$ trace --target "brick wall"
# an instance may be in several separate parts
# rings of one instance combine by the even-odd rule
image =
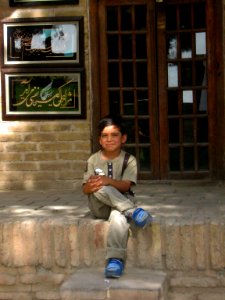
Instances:
[[[41,122],[8,122],[4,124],[6,130],[0,133],[0,189],[63,189],[71,189],[75,188],[77,183],[79,183],[82,176],[85,165],[85,161],[89,155],[90,151],[89,125],[84,121],[71,121],[59,122],[61,121],[47,122],[43,121]]]
[[[49,121],[45,120],[39,121],[20,121],[4,122],[0,120],[0,190],[24,189],[28,190],[35,189],[61,189],[62,187],[66,189],[74,189],[80,183],[85,165],[85,161],[90,154],[89,87],[88,80],[86,82],[87,120],[59,120]],[[9,8],[9,0],[1,0],[1,7],[0,14],[1,20],[5,18],[21,18],[67,16],[84,16],[84,28],[85,70],[88,75],[89,58],[88,45],[89,37],[86,0],[80,0],[79,5],[51,6],[27,8]]]

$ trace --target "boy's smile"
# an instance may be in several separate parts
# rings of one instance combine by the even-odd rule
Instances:
[[[103,129],[99,138],[99,142],[102,147],[102,148],[105,153],[105,154],[110,153],[111,155],[114,154],[116,155],[119,154],[122,146],[126,141],[127,140],[127,136],[126,135],[122,135],[118,127],[117,127],[113,125],[109,125],[111,126],[107,126]]]

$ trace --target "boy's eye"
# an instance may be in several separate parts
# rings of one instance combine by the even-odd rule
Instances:
[[[120,135],[120,133],[112,133],[111,136],[114,137],[119,137]]]
[[[110,137],[115,138],[120,136],[120,133],[113,133],[109,135],[107,134],[103,134],[102,133],[101,138],[106,138]]]

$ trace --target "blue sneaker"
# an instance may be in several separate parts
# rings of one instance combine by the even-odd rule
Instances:
[[[132,218],[136,225],[143,228],[150,224],[151,223],[153,219],[151,215],[146,211],[141,208],[138,208],[133,212],[132,217]]]
[[[124,268],[124,263],[119,259],[116,258],[113,258],[109,259],[109,260],[105,270],[105,277],[110,278],[118,278],[122,275]]]

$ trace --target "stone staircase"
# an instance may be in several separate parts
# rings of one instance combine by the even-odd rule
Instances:
[[[225,300],[225,189],[223,185],[208,184],[177,183],[175,184],[165,184],[141,185],[137,195],[138,201],[142,207],[151,211],[154,217],[153,224],[144,230],[131,226],[128,248],[128,257],[124,275],[119,279],[104,279],[105,250],[108,222],[94,219],[88,215],[86,197],[73,191],[67,192],[31,192],[0,193],[0,300],[98,300],[102,299],[127,300]]]

